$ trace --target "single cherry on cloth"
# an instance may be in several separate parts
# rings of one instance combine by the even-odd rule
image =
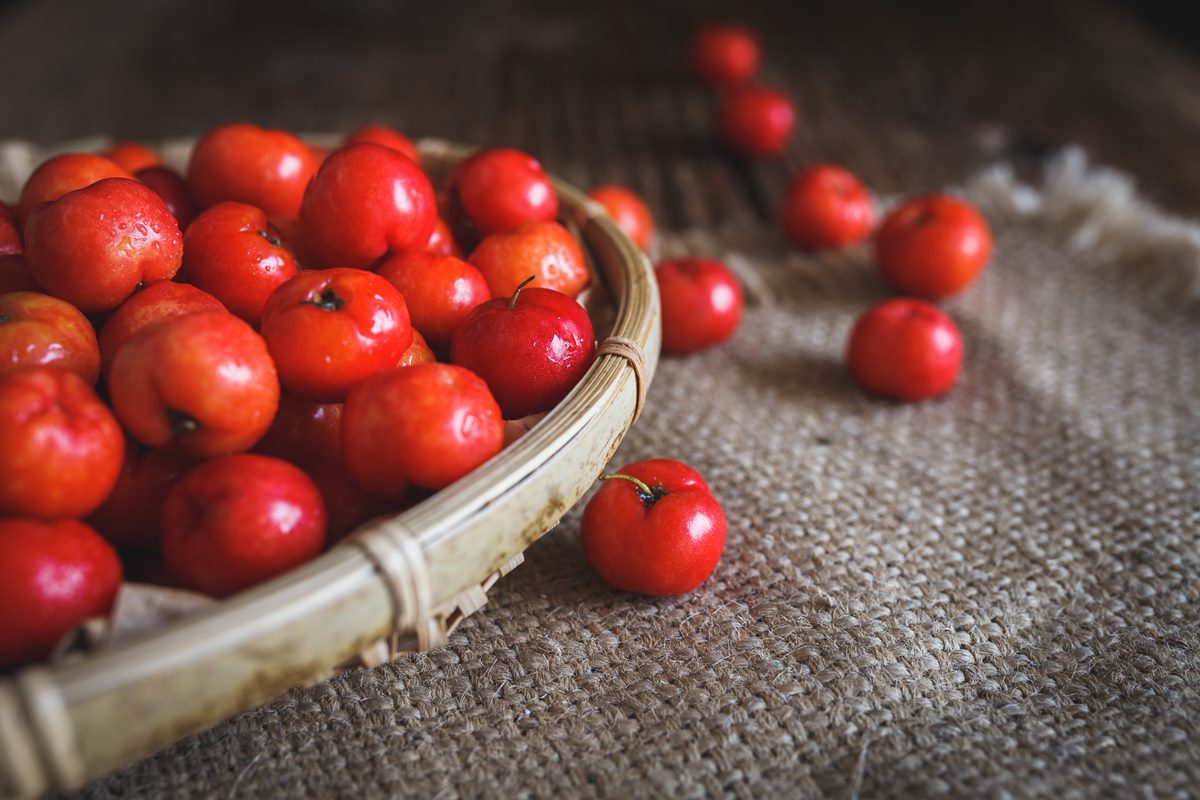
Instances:
[[[493,299],[475,308],[454,333],[451,360],[484,379],[507,419],[516,419],[553,408],[574,388],[593,362],[596,348],[593,327],[585,309],[573,299],[557,291],[520,286],[509,299]]]
[[[410,138],[390,128],[380,125],[367,125],[349,134],[343,142],[343,146],[363,142],[372,142],[392,149],[420,164],[420,154],[416,146]]]
[[[87,525],[75,520],[44,521],[20,518],[0,519],[0,607],[5,611],[0,616],[0,669],[13,667],[45,658],[68,632],[87,619],[110,613],[122,580],[122,565],[112,546]]]
[[[115,142],[102,152],[101,155],[117,164],[124,169],[131,173],[136,173],[141,170],[160,165],[161,160],[156,153],[144,145],[137,142],[125,140]]]
[[[161,320],[198,311],[226,311],[221,302],[208,293],[192,285],[167,281],[161,281],[151,284],[128,299],[106,320],[99,333],[98,342],[103,371],[107,377],[118,349],[143,328]]]
[[[363,142],[346,146],[330,155],[320,167],[305,193],[300,218],[307,249],[324,265],[342,267],[366,267],[392,251],[422,248],[430,238],[437,216],[436,201],[431,184],[416,162],[387,147],[371,142]]]
[[[32,209],[42,203],[53,201],[66,194],[108,178],[133,178],[132,173],[108,159],[101,156],[90,154],[69,153],[50,158],[37,167],[23,186],[16,209],[16,217],[23,231]]]
[[[185,587],[218,597],[225,597],[281,574],[314,558],[323,548],[326,535],[326,516],[324,503],[316,485],[300,468],[276,458],[251,454],[238,454],[210,460],[192,469],[177,482],[168,493],[161,510],[162,550],[168,571]]]
[[[73,373],[57,367],[30,367],[0,378],[0,516],[9,514],[44,518],[81,517],[97,509],[115,485],[122,464],[123,438],[117,421],[89,385]]]
[[[28,366],[51,365],[61,367],[78,375],[90,385],[94,385],[99,377],[100,353],[95,332],[90,322],[75,306],[51,296],[35,292],[0,293],[0,376]]]
[[[385,278],[404,296],[413,326],[422,333],[433,347],[445,351],[455,330],[474,308],[493,297],[488,284],[482,273],[474,265],[452,256],[440,256],[416,250],[407,250],[388,257],[377,268],[376,273]]]
[[[558,199],[552,183],[539,161],[529,154],[514,149],[498,148],[478,152],[461,162],[450,175],[446,186],[452,208],[466,217],[474,231],[481,236],[513,230],[526,223],[554,221],[558,212]]]
[[[414,328],[412,345],[403,354],[397,366],[411,366],[437,362],[436,355],[418,330]]]
[[[281,383],[288,391],[306,399],[324,402],[341,402],[353,386],[379,370],[396,366],[413,341],[412,328],[405,298],[383,277],[363,270],[342,268],[301,272],[275,290],[264,309],[261,330],[277,366]]]
[[[662,311],[662,347],[666,352],[684,354],[708,348],[729,339],[739,326],[743,308],[743,297],[738,281],[725,265],[715,260],[695,258],[679,258],[660,262],[655,271],[659,285]]]
[[[969,202],[946,195],[933,195],[905,201],[886,217],[875,240],[875,258],[882,276],[897,291],[929,299],[938,299],[959,293],[974,281],[985,267],[992,253],[992,237],[986,221]]]
[[[235,201],[254,205],[268,214],[293,217],[298,215],[305,190],[318,165],[308,147],[295,136],[285,131],[265,129],[254,125],[237,123],[218,126],[207,133],[196,143],[187,170],[187,183],[192,196],[202,208],[224,201]]]
[[[25,230],[26,256],[35,279],[46,292],[67,301],[86,312],[107,311],[117,307],[144,284],[173,277],[181,265],[184,242],[177,221],[154,190],[133,179],[105,179],[33,209]]]
[[[224,311],[200,311],[162,320],[139,331],[117,350],[109,374],[108,387],[113,409],[130,435],[150,447],[168,447],[176,452],[197,457],[211,457],[244,451],[253,446],[270,427],[278,406],[280,390],[276,370],[264,340],[247,323]]]
[[[508,298],[531,274],[536,277],[531,286],[552,289],[576,298],[587,285],[590,279],[587,263],[580,245],[566,228],[556,222],[532,222],[512,231],[493,234],[484,239],[468,259],[484,276],[494,297]]]
[[[943,394],[953,386],[961,368],[963,349],[961,336],[953,321],[933,305],[920,300],[902,298],[883,302],[863,314],[853,327],[847,346],[847,360],[850,372],[861,386],[874,393],[905,401],[917,401]]]
[[[604,185],[595,189],[588,194],[590,198],[602,205],[621,231],[643,250],[648,249],[655,231],[655,223],[647,206],[637,194],[625,187],[614,185]]]
[[[850,171],[832,164],[820,164],[805,171],[793,180],[785,200],[781,216],[781,223],[785,233],[796,246],[809,251],[845,247],[859,242],[869,235],[875,220],[874,202],[869,192],[860,180]]]
[[[159,513],[167,493],[176,480],[196,463],[193,459],[165,450],[146,448],[128,437],[125,442],[124,459],[120,474],[112,491],[102,504],[87,518],[87,522],[111,542],[119,546],[141,549],[157,549],[159,544]]]
[[[356,386],[347,398],[343,415],[343,454],[350,477],[371,493],[388,498],[401,498],[412,485],[438,491],[466,475],[502,450],[504,427],[501,411],[484,381],[469,370],[450,364],[425,364],[382,371]]]
[[[135,174],[136,179],[147,185],[161,198],[168,209],[175,217],[181,229],[185,230],[197,214],[196,204],[189,191],[183,177],[171,168],[161,165],[157,165],[138,170]]]
[[[424,247],[425,252],[436,255],[462,257],[462,252],[456,241],[448,224],[439,216],[435,221],[434,229]]]
[[[683,463],[657,459],[634,463],[601,478],[606,481],[587,504],[582,521],[582,542],[591,566],[606,584],[620,590],[659,596],[679,595],[695,589],[711,575],[721,557],[726,538],[726,520],[722,509],[699,474]]]
[[[259,325],[268,298],[275,289],[300,271],[293,255],[285,246],[277,229],[270,225],[264,212],[254,206],[235,202],[221,202],[203,211],[187,229],[184,239],[184,272],[192,284],[212,294],[231,312],[253,325]]]
[[[306,468],[323,463],[341,463],[341,424],[344,405],[340,403],[321,403],[308,400],[284,392],[281,396],[278,410],[270,428],[255,447],[255,452],[283,459]]]
[[[688,40],[687,53],[689,65],[694,74],[704,82],[716,86],[740,84],[750,80],[758,70],[761,54],[757,35],[746,26],[724,23],[708,23],[698,27]]]
[[[751,86],[730,90],[717,109],[717,130],[722,141],[735,152],[741,155],[756,158],[764,158],[778,155],[785,149],[796,123],[796,111],[790,99],[779,91],[763,86]]]

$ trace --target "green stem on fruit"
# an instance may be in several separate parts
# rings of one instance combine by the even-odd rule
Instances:
[[[273,247],[282,247],[282,240],[279,238],[271,235],[269,231],[260,229],[255,232],[260,236],[270,243]]]
[[[598,479],[604,481],[618,479],[624,480],[634,483],[640,498],[647,508],[651,507],[658,501],[667,495],[667,491],[660,484],[652,487],[634,476],[622,473],[604,473]]]
[[[337,295],[331,287],[327,287],[314,299],[306,299],[301,301],[301,304],[309,304],[322,310],[335,311],[340,309],[345,305],[345,300]]]
[[[173,409],[167,408],[165,412],[173,436],[176,437],[186,435],[200,429],[200,424],[196,419],[187,414]]]
[[[536,279],[536,275],[531,275],[526,279],[516,288],[509,301],[507,306],[510,310],[515,309],[516,303],[521,290]]]

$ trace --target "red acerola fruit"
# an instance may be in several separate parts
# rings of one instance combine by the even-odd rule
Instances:
[[[857,243],[869,235],[875,220],[874,203],[868,190],[854,174],[836,165],[822,164],[808,169],[793,181],[784,202],[781,221],[785,233],[796,246],[808,250],[839,248]]]
[[[0,294],[19,291],[38,291],[23,254],[23,239],[12,211],[8,205],[0,202]]]
[[[492,297],[488,284],[481,272],[473,265],[453,256],[439,256],[424,252],[409,250],[390,256],[380,264],[376,272],[388,281],[404,296],[414,327],[422,332],[432,346],[444,351],[448,348],[452,334],[459,325],[474,308]]]
[[[743,83],[753,78],[758,69],[761,55],[759,42],[755,32],[744,26],[731,24],[709,23],[696,29],[689,40],[687,50],[689,64],[694,74],[703,81],[711,85],[731,85]]]
[[[214,297],[206,292],[191,285],[169,281],[161,281],[152,284],[133,295],[112,314],[100,329],[98,340],[102,367],[107,378],[118,348],[144,328],[161,320],[199,311],[225,311],[224,306]]]
[[[97,155],[72,153],[56,156],[42,163],[31,175],[22,189],[16,210],[17,219],[23,231],[33,208],[42,203],[53,201],[66,194],[108,178],[133,178],[132,173],[106,158]]]
[[[101,153],[102,156],[117,164],[130,173],[136,173],[141,170],[160,165],[161,161],[157,154],[142,144],[132,141],[117,141]]]
[[[420,154],[415,144],[406,136],[390,128],[380,125],[368,125],[357,130],[348,135],[343,143],[343,146],[364,142],[370,142],[391,148],[419,164],[420,160]]]
[[[704,349],[729,339],[740,324],[743,306],[742,292],[736,279],[726,266],[715,260],[692,258],[679,258],[662,262],[656,268],[662,307],[662,346],[665,352],[684,354]]]
[[[961,368],[963,349],[961,335],[951,319],[931,304],[918,300],[903,298],[883,302],[863,314],[855,324],[848,342],[846,358],[851,374],[862,387],[874,393],[905,401],[923,400],[942,394],[953,386]]]
[[[16,292],[0,295],[0,376],[31,366],[58,366],[79,375],[88,385],[94,385],[99,377],[100,355],[95,331],[86,317],[71,304],[48,295],[32,292]]]
[[[733,90],[724,99],[717,110],[717,130],[722,141],[731,149],[741,155],[756,158],[776,156],[784,150],[795,126],[796,118],[795,108],[787,96],[770,88],[753,86]]]
[[[434,228],[424,248],[425,252],[435,255],[450,256],[458,258],[462,257],[462,252],[455,239],[449,225],[439,216],[435,221]]]
[[[412,366],[420,364],[436,363],[437,357],[418,330],[413,329],[413,342],[400,359],[398,366]]]
[[[182,176],[168,167],[158,165],[149,167],[136,171],[135,177],[154,191],[161,198],[168,209],[175,217],[181,229],[185,230],[195,217],[197,213],[196,203],[192,197]]]
[[[295,136],[284,131],[264,129],[250,124],[226,124],[209,131],[195,145],[187,171],[187,183],[192,196],[202,208],[224,201],[237,201],[255,206],[272,216],[296,216],[299,212],[305,189],[317,168],[317,163],[308,147]]]
[[[531,286],[556,290],[572,297],[578,296],[589,282],[588,266],[580,245],[565,227],[554,222],[532,222],[512,231],[493,234],[484,239],[471,255],[469,260],[484,276],[494,297],[508,298],[530,275],[536,276]]]
[[[595,189],[588,195],[591,199],[602,205],[620,230],[634,242],[642,250],[648,249],[653,238],[655,230],[655,224],[649,209],[638,195],[630,190],[616,185],[605,185]]]
[[[118,546],[157,550],[159,543],[159,514],[167,493],[176,480],[196,463],[193,459],[166,450],[146,449],[131,439],[126,439],[123,464],[115,486],[103,503],[86,520],[108,540]]]
[[[451,174],[447,188],[453,207],[467,218],[476,233],[483,236],[509,231],[531,222],[551,222],[558,216],[558,199],[552,183],[537,159],[518,150],[499,148],[479,152],[460,163]]]
[[[883,277],[897,291],[930,299],[938,299],[959,293],[974,281],[986,266],[992,251],[992,237],[987,223],[972,205],[961,199],[943,195],[935,195],[906,201],[888,215],[881,226],[875,242],[876,262]]]
[[[306,468],[324,463],[341,463],[341,420],[344,406],[340,403],[321,403],[303,399],[285,392],[281,395],[279,407],[270,429],[254,448],[256,452],[286,460]]]

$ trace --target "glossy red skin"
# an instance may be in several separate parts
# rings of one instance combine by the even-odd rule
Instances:
[[[413,485],[432,490],[442,489],[474,470],[502,449],[504,428],[501,411],[483,380],[464,368],[446,364],[426,364],[383,371],[356,386],[347,398],[343,418],[343,455],[350,476],[367,491],[382,497],[399,498]]]
[[[314,558],[324,548],[326,533],[325,505],[315,484],[301,469],[282,460],[259,455],[239,454],[207,461],[188,472],[171,489],[162,507],[161,520],[163,557],[169,571],[184,587],[223,598],[279,575]]]
[[[743,308],[742,292],[737,280],[727,267],[715,260],[692,258],[680,258],[662,262],[656,268],[662,308],[662,346],[664,351],[677,354],[685,354],[708,348],[729,339],[739,327]]]
[[[18,227],[15,215],[7,204],[0,203],[0,294],[19,291],[37,291],[37,287],[23,255],[23,246],[21,233]]]
[[[34,292],[17,292],[0,295],[0,377],[27,366],[54,365],[75,373],[90,385],[94,385],[99,377],[100,354],[94,329],[86,317],[72,305],[51,296]]]
[[[136,173],[142,170],[160,165],[162,161],[154,152],[142,144],[132,141],[118,141],[101,153],[102,156],[117,164],[130,173]]]
[[[117,350],[143,328],[167,318],[200,311],[226,311],[220,301],[206,292],[189,284],[178,283],[171,281],[161,281],[149,285],[129,298],[106,320],[99,333],[99,352],[104,373],[107,379]]]
[[[331,154],[317,172],[305,194],[300,219],[308,249],[321,264],[342,267],[366,267],[392,251],[423,248],[432,233],[437,215],[435,195],[428,179],[415,162],[388,147],[368,142],[347,146]]]
[[[398,506],[408,504],[390,501],[374,496],[359,486],[347,475],[344,464],[339,461],[314,465],[306,470],[318,489],[323,499],[327,516],[327,543],[332,544],[340,540],[371,519],[401,510]]]
[[[192,196],[202,209],[223,201],[236,201],[256,206],[269,215],[294,216],[298,214],[306,186],[318,167],[318,163],[309,148],[295,136],[284,131],[266,129],[247,124],[228,124],[212,129],[197,142],[187,169],[187,184]]]
[[[531,275],[536,278],[529,286],[553,289],[575,298],[587,285],[590,279],[586,260],[578,243],[566,228],[554,222],[532,222],[510,232],[493,234],[482,241],[468,259],[484,276],[494,297],[508,298]]]
[[[740,155],[757,158],[771,157],[780,154],[788,143],[796,122],[795,108],[786,95],[765,87],[745,87],[730,92],[718,108],[717,117],[717,130],[722,141],[731,149]]]
[[[688,43],[688,62],[694,74],[704,82],[717,86],[743,83],[753,78],[759,67],[761,56],[758,38],[751,29],[739,25],[711,23],[701,26],[693,33]]]
[[[343,146],[357,143],[370,142],[391,148],[419,164],[420,160],[420,154],[415,144],[406,136],[385,126],[379,125],[368,125],[357,130],[348,135],[343,143]]]
[[[625,187],[614,185],[605,185],[595,189],[589,194],[590,198],[602,205],[621,231],[644,251],[649,247],[655,233],[655,223],[649,209],[638,195]]]
[[[450,256],[461,258],[462,252],[456,241],[448,224],[439,216],[435,222],[434,228],[424,248],[425,252],[436,255]]]
[[[109,178],[134,178],[131,173],[110,160],[97,155],[72,153],[54,157],[42,163],[31,175],[23,187],[16,209],[16,217],[23,231],[31,211],[39,204],[55,200],[68,193],[88,186],[98,181]]]
[[[885,218],[875,241],[876,262],[885,280],[897,291],[930,299],[952,296],[962,291],[978,277],[990,258],[993,246],[991,233],[986,221],[971,204],[943,194],[907,200]]]
[[[269,299],[263,315],[261,330],[276,363],[283,386],[290,392],[304,398],[322,402],[341,402],[353,386],[381,369],[394,367],[412,343],[412,328],[405,299],[384,277],[355,268],[303,271],[279,287]]]
[[[0,202],[0,258],[21,255],[24,251],[23,247],[21,230],[18,226],[13,210],[5,203]]]
[[[397,366],[404,367],[437,362],[437,357],[418,330],[413,329],[413,342],[402,356]]]
[[[451,359],[484,379],[507,419],[516,419],[553,408],[571,391],[591,366],[595,356],[595,335],[586,311],[573,299],[559,292],[531,287],[520,290],[514,302],[501,298],[493,299],[476,308],[457,329],[453,337]]]
[[[0,378],[0,513],[44,518],[83,517],[99,506],[115,485],[122,463],[123,438],[117,421],[89,386],[74,373],[55,367],[32,367]]]
[[[954,385],[961,367],[963,352],[961,335],[951,319],[931,304],[920,300],[902,298],[883,302],[863,314],[856,323],[849,338],[846,357],[851,374],[861,386],[871,392],[903,401],[917,401],[943,394]]]
[[[499,148],[479,152],[462,163],[453,176],[451,193],[457,206],[468,219],[476,232],[483,236],[512,230],[530,222],[555,221],[558,211],[558,200],[553,186],[538,160],[518,150]]]
[[[88,518],[87,522],[114,545],[142,549],[157,549],[159,545],[159,515],[163,501],[176,480],[197,463],[193,459],[164,450],[145,449],[131,439],[126,439],[123,464],[115,486],[107,498]]]
[[[822,164],[813,167],[797,177],[792,183],[784,203],[781,220],[784,232],[797,247],[808,250],[818,250],[844,247],[860,242],[869,235],[875,220],[874,203],[868,190],[854,174],[836,165]]]
[[[604,482],[585,508],[582,523],[582,542],[589,561],[602,580],[619,590],[659,596],[679,595],[693,590],[711,575],[720,559],[726,539],[726,522],[722,509],[698,476],[684,464],[673,470],[659,459],[646,468],[639,464],[631,464],[618,471],[641,479],[656,493],[656,497],[646,498],[634,483],[623,479],[611,479]]]
[[[343,407],[342,403],[318,403],[284,393],[280,397],[279,407],[271,427],[255,447],[256,452],[286,460],[306,468],[325,463],[341,463],[341,426]]]
[[[177,222],[159,196],[145,185],[132,179],[106,179],[35,208],[26,227],[26,257],[36,281],[47,293],[66,300],[85,312],[101,312],[116,308],[144,284],[173,277],[181,265],[184,241]]]
[[[169,318],[142,329],[117,350],[110,372],[108,387],[113,410],[131,436],[150,447],[169,447],[175,452],[200,457],[211,457],[244,451],[253,446],[269,428],[278,407],[280,389],[276,371],[265,342],[248,324],[224,311],[202,311]],[[180,426],[180,416],[190,419],[193,425]]]
[[[300,268],[319,268],[320,265],[316,257],[308,248],[304,230],[298,218],[280,217],[268,217],[269,221],[282,238],[284,247],[292,254]]]
[[[168,209],[175,217],[181,229],[185,230],[196,216],[198,209],[182,176],[170,168],[160,165],[156,165],[139,170],[134,174],[137,179],[151,188],[161,198]]]
[[[46,658],[59,641],[72,629],[89,618],[107,614],[112,608],[122,580],[122,566],[112,547],[88,526],[75,520],[44,521],[17,518],[0,520],[0,607],[5,610],[0,616],[0,669],[17,666]]]
[[[386,279],[404,296],[414,327],[422,333],[434,348],[445,351],[455,330],[474,308],[492,298],[492,293],[482,273],[474,265],[452,256],[439,256],[424,252],[409,250],[390,256],[380,264],[376,273]]]
[[[208,208],[198,216],[185,232],[184,269],[191,283],[215,296],[231,312],[253,325],[259,325],[268,298],[275,289],[300,271],[293,254],[284,246],[280,236],[260,209],[242,203],[224,202]]]

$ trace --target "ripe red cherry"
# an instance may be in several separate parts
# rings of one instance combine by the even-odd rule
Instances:
[[[435,222],[434,229],[424,247],[425,252],[436,255],[461,257],[462,253],[448,225],[442,218],[438,217]]]
[[[56,367],[31,367],[0,378],[0,514],[51,518],[84,516],[97,508],[113,488],[122,464],[123,438],[118,423],[89,386],[75,374]]]
[[[278,459],[248,453],[209,460],[184,475],[168,493],[161,512],[163,557],[168,570],[183,586],[222,598],[283,573],[316,557],[325,544],[326,518],[323,500],[315,484],[301,469]]]
[[[379,125],[368,125],[353,132],[346,137],[343,146],[363,142],[370,142],[390,148],[420,164],[420,154],[415,144],[406,136],[385,126]]]
[[[100,355],[95,332],[91,324],[79,310],[65,301],[35,292],[17,292],[0,295],[0,377],[27,366],[54,365],[75,373],[90,385],[94,385],[99,377]]]
[[[626,188],[615,185],[605,185],[595,189],[588,195],[591,199],[601,204],[622,232],[627,236],[640,248],[645,250],[649,247],[655,231],[654,220],[648,208],[638,195]]]
[[[667,352],[681,354],[702,350],[724,341],[732,336],[740,323],[743,305],[741,288],[733,274],[719,261],[694,258],[680,258],[662,262],[656,268],[662,307],[662,347]]]
[[[858,383],[869,391],[899,400],[914,401],[930,398],[948,391],[956,381],[961,366],[963,350],[961,335],[951,319],[931,304],[918,300],[902,298],[886,301],[874,307],[861,316],[852,330],[847,347],[847,360],[850,371]]]
[[[703,81],[711,85],[727,85],[743,83],[751,79],[757,71],[760,63],[760,48],[757,36],[752,30],[741,25],[711,23],[700,26],[692,35],[688,44],[688,62],[694,74]]]
[[[347,146],[331,154],[322,165],[306,191],[300,215],[307,249],[322,263],[331,266],[366,267],[391,251],[420,248],[428,241],[436,220],[436,203],[432,187],[418,164],[388,147],[366,142]]]
[[[758,158],[778,155],[785,149],[795,125],[796,113],[791,101],[783,94],[767,87],[745,87],[731,91],[717,110],[717,128],[722,141],[735,152],[745,156]]]
[[[318,464],[305,469],[319,490],[325,505],[327,520],[327,541],[331,544],[339,541],[370,520],[388,513],[396,513],[409,505],[408,496],[394,502],[374,496],[359,486],[347,474],[344,466],[340,461]]]
[[[26,256],[36,281],[48,293],[69,302],[86,312],[110,311],[126,300],[142,284],[174,277],[182,261],[183,239],[176,219],[153,190],[133,179],[105,179],[33,209],[25,231]]]
[[[202,311],[169,318],[142,329],[117,350],[110,372],[108,386],[113,409],[129,434],[150,447],[171,447],[175,452],[201,457],[209,457],[243,451],[254,445],[269,428],[278,406],[279,386],[275,368],[264,341],[248,324],[224,311]]]
[[[131,141],[117,141],[100,154],[132,174],[141,170],[159,165],[161,160],[154,152],[142,144]]]
[[[317,403],[284,392],[280,399],[279,407],[271,427],[255,447],[255,452],[286,460],[306,468],[317,464],[341,461],[341,426],[343,405],[339,403]]]
[[[448,187],[454,205],[469,221],[474,230],[481,236],[512,230],[528,222],[553,221],[558,214],[558,200],[553,186],[537,159],[518,150],[499,148],[479,152],[460,163],[451,176]]]
[[[224,201],[236,201],[256,206],[269,215],[297,216],[305,189],[318,164],[307,146],[293,135],[284,131],[263,129],[250,124],[228,124],[212,129],[197,142],[187,169],[187,183],[192,195],[202,208]]]
[[[530,275],[537,276],[531,286],[552,289],[575,298],[587,285],[590,278],[586,260],[578,243],[566,228],[554,222],[533,222],[510,232],[492,234],[482,241],[468,259],[484,276],[494,297],[508,298]]]
[[[986,221],[971,204],[954,197],[935,195],[906,201],[888,215],[881,227],[875,242],[876,262],[885,280],[898,291],[936,300],[959,293],[975,280],[987,264],[992,252],[992,237]]]
[[[353,386],[381,369],[395,367],[412,342],[412,329],[405,299],[384,277],[358,269],[305,270],[282,285],[271,295],[264,310],[261,330],[279,371],[281,384],[290,392],[304,398],[324,402],[341,402]]]
[[[31,175],[22,189],[16,210],[17,219],[23,230],[33,208],[42,203],[55,200],[64,195],[107,178],[134,178],[131,173],[110,160],[97,155],[72,153],[54,157],[42,163]]]
[[[15,216],[7,204],[0,202],[0,294],[18,291],[36,291],[37,287],[33,279],[23,255],[24,251],[21,232],[18,228]]]
[[[348,395],[343,416],[343,453],[350,476],[365,489],[381,497],[399,498],[413,485],[437,491],[464,476],[501,451],[504,425],[500,409],[483,380],[465,368],[446,364],[425,364],[383,371],[357,385]]]
[[[507,419],[516,419],[553,408],[570,392],[588,370],[595,357],[595,335],[586,311],[570,297],[550,289],[518,288],[510,299],[493,299],[476,308],[456,330],[453,338],[451,359],[484,379]]]
[[[414,327],[425,335],[427,341],[440,350],[447,350],[451,336],[462,321],[474,308],[492,297],[487,281],[476,267],[456,257],[434,255],[426,252],[409,250],[390,256],[379,266],[377,273],[386,279],[404,296]]]
[[[834,165],[822,164],[811,168],[797,177],[792,183],[784,203],[781,220],[784,231],[794,244],[803,249],[814,250],[844,247],[861,241],[870,233],[875,217],[874,203],[868,190],[853,173]]]
[[[5,610],[0,616],[0,670],[45,658],[64,635],[89,618],[107,614],[113,606],[122,578],[121,563],[110,545],[87,525],[74,520],[48,522],[17,518],[0,520],[0,607]]]
[[[284,245],[279,233],[268,221],[262,210],[242,203],[222,202],[203,211],[188,228],[184,240],[184,270],[192,284],[212,294],[231,312],[253,325],[258,325],[268,298],[276,288],[299,272],[295,258]]]
[[[413,342],[402,356],[397,366],[411,366],[429,363],[436,363],[436,356],[418,330],[413,329]]]
[[[157,165],[138,170],[134,175],[137,179],[151,188],[161,198],[168,209],[175,217],[181,229],[185,230],[197,214],[196,203],[192,198],[183,177],[168,167]]]
[[[160,320],[197,311],[225,311],[224,306],[213,296],[195,286],[169,281],[161,281],[152,284],[132,296],[111,315],[100,330],[98,339],[101,361],[106,378],[110,370],[117,350],[140,330]]]
[[[664,596],[687,593],[703,583],[712,573],[720,559],[726,539],[725,515],[701,477],[687,465],[663,459],[630,464],[615,473],[603,476],[606,482],[586,505],[582,523],[582,540],[587,557],[600,578],[617,590]]]
[[[147,449],[130,439],[126,439],[123,464],[115,486],[103,503],[86,520],[109,541],[119,546],[157,550],[159,543],[159,514],[167,493],[176,480],[195,464],[194,460],[166,450]]]

